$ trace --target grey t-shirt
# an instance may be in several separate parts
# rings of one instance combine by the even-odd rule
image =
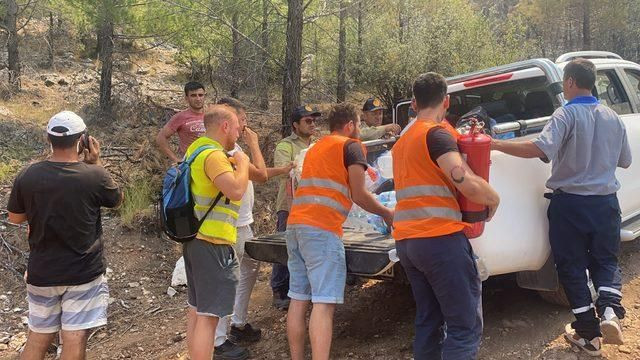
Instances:
[[[579,195],[606,195],[614,193],[619,189],[620,185],[615,176],[616,167],[627,167],[631,164],[632,158],[625,127],[622,121],[614,111],[598,102],[594,97],[579,97],[563,107],[556,110],[538,138],[532,142],[539,147],[552,162],[552,175],[548,180],[546,186],[551,189]]]

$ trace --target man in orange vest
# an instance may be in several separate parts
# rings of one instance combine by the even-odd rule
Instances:
[[[354,202],[365,210],[381,216],[391,225],[394,211],[381,205],[365,187],[365,172],[367,165],[364,147],[359,140],[360,115],[356,107],[350,104],[343,103],[333,106],[328,115],[328,120],[331,134],[325,136],[309,149],[305,157],[302,174],[293,202],[287,225],[288,266],[290,273],[290,285],[288,295],[291,299],[287,320],[287,331],[292,360],[301,360],[305,358],[304,349],[306,333],[305,317],[309,302],[313,303],[309,326],[313,359],[329,359],[335,305],[343,303],[346,274],[345,249],[341,240],[343,224]]]
[[[476,358],[482,332],[481,287],[471,245],[462,231],[468,224],[464,223],[456,197],[457,190],[472,201],[489,207],[489,219],[493,216],[499,203],[499,196],[484,179],[474,174],[460,155],[452,132],[441,124],[449,105],[446,80],[437,73],[427,73],[420,76],[414,81],[412,106],[418,114],[416,122],[398,141],[392,149],[394,178],[397,201],[393,222],[394,228],[392,235],[396,241],[397,254],[410,282],[416,303],[414,354],[415,360],[438,359],[461,359],[467,360]]]

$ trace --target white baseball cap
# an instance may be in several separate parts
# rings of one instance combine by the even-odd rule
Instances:
[[[62,111],[51,118],[48,123],[47,128],[47,133],[51,135],[60,137],[73,135],[81,133],[86,130],[86,126],[82,118],[73,112],[71,111]]]

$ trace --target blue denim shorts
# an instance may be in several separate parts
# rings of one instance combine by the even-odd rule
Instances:
[[[334,233],[310,226],[300,225],[290,225],[287,229],[286,234],[288,257],[288,266],[290,274],[290,279],[288,296],[293,299],[303,301],[310,300],[314,303],[341,304],[344,302],[344,292],[346,276],[345,250],[341,239]]]

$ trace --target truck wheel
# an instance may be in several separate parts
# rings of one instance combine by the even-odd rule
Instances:
[[[570,304],[563,287],[560,285],[556,291],[544,291],[540,290],[538,293],[543,300],[547,302],[569,308]],[[589,280],[588,284],[591,294],[592,299],[594,303],[597,298],[597,294],[595,290],[594,286],[591,280]]]
[[[567,308],[571,306],[570,305],[563,287],[560,286],[557,291],[545,291],[541,290],[537,292],[543,300],[550,303],[562,306]]]

